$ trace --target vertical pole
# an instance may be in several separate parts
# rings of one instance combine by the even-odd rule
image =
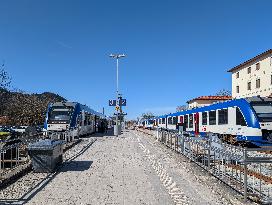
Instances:
[[[209,136],[208,143],[208,169],[210,172],[210,163],[211,149],[211,139]]]
[[[259,192],[261,196],[262,192],[262,181],[260,177],[260,182],[259,186],[260,192]],[[261,163],[259,165],[259,171],[260,169],[259,173],[262,174]]]
[[[181,151],[184,156],[185,152],[184,154],[185,147],[184,149],[185,143],[184,144],[185,137],[184,139],[184,134],[182,131],[181,138],[182,141],[181,146]]]
[[[118,60],[118,56],[116,59],[116,103],[119,104],[118,101],[118,91],[119,93],[118,88],[119,90],[118,84],[119,78],[118,73],[119,75]],[[116,133],[117,133],[116,136],[118,136],[119,132],[118,117],[118,110],[116,110],[116,130],[117,128]]]
[[[244,200],[246,203],[247,199],[247,151],[245,147],[244,152]]]
[[[117,62],[117,79],[116,84],[117,82],[117,88],[116,86],[117,90],[117,99],[118,99],[119,85],[119,75],[118,77],[119,73],[119,66],[118,57],[116,58]]]

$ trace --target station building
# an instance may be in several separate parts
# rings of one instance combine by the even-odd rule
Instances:
[[[221,102],[228,100],[231,100],[232,98],[232,96],[201,96],[196,98],[195,98],[191,100],[187,101],[188,107],[190,109],[191,109],[195,108],[209,105],[214,103]]]
[[[255,96],[268,97],[272,97],[272,49],[270,49],[234,67],[227,72],[232,72],[232,98],[241,98]]]

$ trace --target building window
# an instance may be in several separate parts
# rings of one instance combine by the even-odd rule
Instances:
[[[256,66],[256,70],[260,70],[260,63],[257,63]]]
[[[251,72],[251,67],[248,67],[247,72],[249,75]]]
[[[184,118],[184,125],[187,129],[188,127],[188,115],[185,115]]]
[[[239,86],[236,86],[236,93],[239,93]]]
[[[239,72],[236,73],[236,78],[239,78]]]
[[[228,109],[221,109],[223,110],[219,110],[218,113],[218,124],[220,125],[224,124],[228,124]]]
[[[246,122],[239,108],[236,107],[236,125],[246,126]]]
[[[256,88],[260,88],[260,79],[257,79],[256,82]]]
[[[247,85],[247,89],[250,90],[251,90],[251,82],[248,82]]]
[[[202,125],[207,125],[207,112],[203,112],[202,115]]]
[[[209,114],[209,125],[216,125],[216,111],[210,111]]]
[[[190,114],[189,117],[189,128],[193,128],[193,114]]]

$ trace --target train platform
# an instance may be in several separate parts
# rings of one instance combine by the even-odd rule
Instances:
[[[142,204],[159,205],[190,204],[243,204],[241,196],[229,188],[219,183],[219,181],[203,171],[196,165],[188,161],[185,157],[170,150],[163,146],[152,137],[133,130],[125,130],[122,135],[116,137],[109,134],[105,135],[93,136],[85,138],[69,152],[66,153],[64,165],[55,173],[49,174],[36,173],[30,172],[14,183],[2,190],[0,194],[1,199],[0,204],[44,204],[48,205],[55,204],[88,204],[92,205],[109,204],[135,205]]]

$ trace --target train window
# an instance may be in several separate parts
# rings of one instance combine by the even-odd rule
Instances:
[[[207,125],[207,112],[203,112],[202,115],[202,125]]]
[[[193,128],[193,114],[190,114],[189,117],[189,128]]]
[[[169,117],[168,119],[168,123],[169,125],[172,124],[172,117]]]
[[[236,125],[246,126],[246,122],[239,108],[236,107]]]
[[[180,116],[180,123],[183,124],[183,116]]]
[[[173,117],[173,124],[176,125],[177,123],[177,117]]]
[[[185,115],[184,118],[184,125],[187,129],[188,127],[188,115]]]
[[[162,118],[162,124],[165,124],[165,118]]]
[[[218,110],[218,124],[220,125],[224,124],[228,124],[228,109],[221,109],[223,110]]]
[[[159,119],[159,124],[162,124],[162,119]]]
[[[216,111],[209,111],[209,125],[216,125]]]

